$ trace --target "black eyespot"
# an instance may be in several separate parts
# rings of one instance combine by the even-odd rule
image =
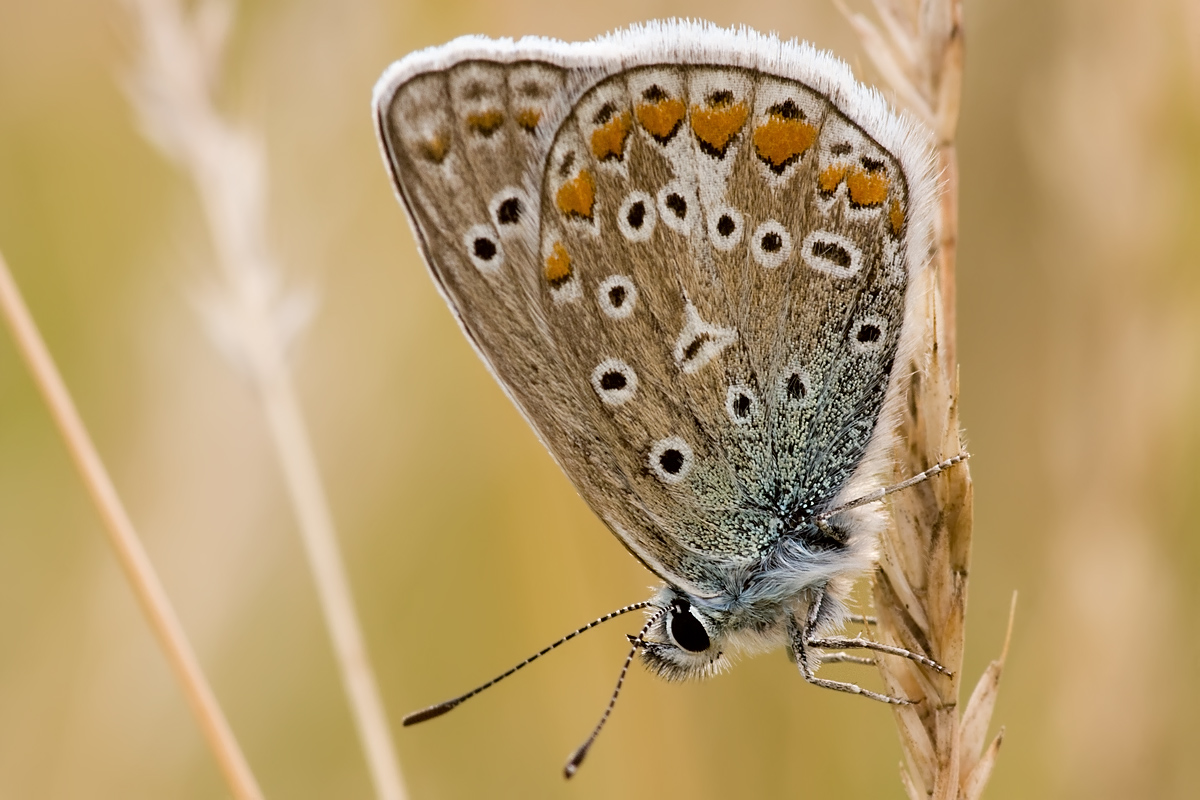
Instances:
[[[752,404],[751,398],[747,395],[743,393],[738,395],[734,400],[732,406],[733,411],[736,416],[743,419],[749,416]]]
[[[685,650],[695,653],[703,652],[710,647],[711,641],[704,627],[691,611],[689,603],[681,598],[677,598],[672,602],[670,610],[670,633],[676,644]]]
[[[560,176],[565,177],[569,174],[575,162],[576,156],[575,151],[568,151],[560,164],[559,171]]]
[[[593,124],[600,125],[608,122],[617,111],[617,107],[612,102],[607,102],[593,115]]]
[[[789,98],[782,103],[771,106],[768,110],[768,114],[790,120],[805,118],[805,113],[796,104],[793,100]]]
[[[474,239],[473,246],[474,255],[481,260],[485,261],[489,261],[497,255],[497,249],[495,243],[489,239],[481,237]]]
[[[873,324],[867,323],[861,326],[858,330],[856,337],[859,342],[866,343],[873,343],[878,341],[881,335],[881,331],[879,327]]]
[[[634,398],[638,387],[638,378],[636,372],[626,363],[616,358],[609,358],[598,364],[591,374],[591,384],[599,399],[605,406],[612,408],[621,406]]]
[[[705,344],[713,339],[708,333],[700,333],[684,348],[683,361],[690,361],[695,358]]]
[[[804,399],[808,392],[808,388],[803,378],[799,373],[794,373],[789,377],[786,387],[787,395],[789,399],[794,401]]]
[[[670,193],[666,199],[666,206],[681,220],[685,218],[687,214],[687,203],[685,199],[677,193]]]
[[[852,152],[853,148],[849,143],[841,143],[831,146],[831,153],[836,156],[846,155]]]
[[[627,377],[621,372],[614,370],[603,374],[600,380],[601,388],[607,391],[623,389],[627,384]]]
[[[649,102],[656,103],[668,98],[667,93],[659,86],[656,84],[651,86],[642,92],[642,98]]]
[[[867,156],[864,156],[859,160],[866,171],[871,172],[881,170],[885,167],[885,163],[883,161],[871,158]]]
[[[811,249],[812,256],[827,260],[844,269],[850,267],[852,260],[851,254],[841,245],[835,242],[813,241]]]
[[[621,320],[628,318],[635,310],[638,299],[638,290],[632,280],[626,275],[611,275],[597,287],[597,302],[602,313],[610,319]]]
[[[665,484],[671,486],[681,484],[691,472],[695,463],[695,456],[690,445],[679,436],[670,436],[654,443],[649,452],[647,462],[650,472]]]
[[[659,464],[665,472],[671,475],[675,475],[679,474],[683,467],[685,462],[685,456],[679,449],[670,448],[663,451],[659,457]]]
[[[519,221],[522,210],[521,204],[519,199],[514,196],[503,201],[499,206],[497,210],[497,218],[500,223],[506,225],[516,224]]]
[[[646,210],[643,201],[637,201],[630,207],[626,218],[629,226],[635,230],[640,230],[644,223]]]
[[[718,90],[709,95],[708,99],[708,103],[713,106],[722,105],[727,105],[733,102],[734,98],[732,91],[726,90]]]
[[[717,230],[720,235],[724,237],[727,237],[735,231],[736,225],[733,219],[729,215],[725,214],[718,219],[717,226]]]
[[[767,253],[773,253],[777,252],[782,248],[783,242],[781,236],[777,233],[773,232],[769,232],[762,237],[760,242],[762,250]]]

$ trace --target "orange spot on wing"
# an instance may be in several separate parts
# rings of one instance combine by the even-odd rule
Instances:
[[[773,116],[755,130],[753,139],[758,156],[773,167],[781,168],[795,160],[810,148],[816,139],[817,132],[815,127],[802,120]]]
[[[882,205],[887,198],[890,181],[884,169],[868,170],[856,167],[848,171],[845,179],[851,203],[863,207],[872,207]]]
[[[825,194],[832,194],[837,188],[842,181],[846,174],[848,166],[844,164],[833,164],[828,166],[822,171],[818,177],[818,187],[821,192]]]
[[[562,184],[556,193],[556,205],[563,214],[591,219],[595,196],[595,185],[594,178],[587,169],[580,171],[575,178]]]
[[[569,280],[572,274],[571,259],[564,245],[560,242],[555,242],[551,254],[546,258],[545,263],[544,275],[547,281],[553,288],[557,288]]]
[[[654,102],[647,102],[637,106],[636,111],[638,121],[647,132],[660,141],[666,141],[674,134],[684,116],[686,108],[682,100],[675,98],[665,98]]]
[[[894,198],[891,202],[888,215],[891,228],[893,234],[899,237],[905,221],[905,215],[898,200]]]
[[[700,141],[719,153],[723,153],[729,142],[743,126],[748,116],[748,110],[744,101],[734,104],[727,103],[711,105],[707,107],[693,106],[691,113],[691,125],[695,134]]]
[[[435,163],[439,164],[444,160],[450,149],[450,142],[448,137],[441,134],[438,134],[420,144],[424,156]]]
[[[515,118],[518,125],[527,131],[532,132],[536,129],[541,117],[541,110],[534,108],[526,108],[518,112]]]
[[[468,128],[486,137],[490,136],[503,124],[504,118],[503,112],[497,108],[480,112],[473,112],[467,115],[466,122]]]
[[[618,160],[623,157],[625,144],[632,125],[631,117],[628,112],[623,112],[612,117],[607,123],[593,131],[591,139],[591,145],[594,156],[600,160],[614,158]]]

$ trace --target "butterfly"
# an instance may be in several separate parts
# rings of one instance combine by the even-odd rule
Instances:
[[[707,676],[724,669],[735,651],[783,647],[808,682],[893,703],[904,700],[816,676],[824,650],[865,647],[939,666],[923,656],[869,641],[831,635],[849,619],[846,601],[854,581],[872,567],[885,514],[878,499],[964,459],[958,455],[897,486],[887,486],[905,389],[927,345],[936,177],[929,135],[919,125],[893,113],[878,93],[857,83],[844,63],[806,44],[700,23],[670,21],[629,28],[586,43],[467,37],[404,57],[385,72],[373,93],[376,127],[384,159],[432,276],[468,339],[591,508],[635,558],[664,582],[651,599],[618,610],[568,636],[635,609],[648,613],[620,676],[637,653],[650,670],[670,680]],[[406,724],[438,716],[493,682],[408,717]],[[572,775],[611,711],[616,692],[598,726],[566,765]]]

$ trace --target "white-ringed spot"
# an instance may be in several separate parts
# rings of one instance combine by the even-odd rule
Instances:
[[[710,241],[717,250],[724,252],[730,251],[741,241],[743,234],[743,219],[741,213],[730,207],[726,207],[714,211],[708,215],[708,232]]]
[[[616,219],[619,230],[626,239],[632,242],[645,242],[652,236],[657,220],[656,204],[654,198],[644,192],[638,191],[632,191],[623,201],[617,213]]]
[[[878,349],[886,342],[888,325],[884,318],[877,316],[869,316],[858,322],[853,326],[850,334],[851,344],[854,349],[861,351],[869,351]]]
[[[806,370],[797,365],[786,371],[782,379],[782,395],[791,406],[803,406],[807,403],[813,392],[813,384]]]
[[[754,231],[750,244],[752,254],[756,262],[761,266],[767,269],[774,269],[785,263],[791,254],[792,248],[792,240],[790,235],[783,225],[776,221],[770,220],[759,225]]]
[[[627,363],[619,359],[610,358],[601,362],[592,372],[591,383],[597,395],[605,405],[616,407],[622,405],[632,399],[638,388],[638,379],[636,373]]]
[[[529,200],[525,192],[518,188],[510,186],[501,190],[494,195],[488,205],[489,215],[497,230],[503,235],[513,230],[527,219],[532,210]]]
[[[758,416],[759,408],[758,398],[750,387],[736,383],[727,389],[725,408],[731,420],[738,425],[745,425],[751,422]]]
[[[693,374],[717,357],[724,349],[736,339],[738,332],[734,329],[721,327],[704,321],[693,303],[689,299],[685,306],[683,327],[674,345],[673,353],[676,364],[686,374]]]
[[[648,458],[648,464],[652,472],[663,482],[670,485],[678,484],[684,480],[693,468],[695,457],[692,449],[681,437],[673,436],[658,441],[652,446]]]
[[[801,254],[805,262],[812,268],[838,278],[848,278],[858,273],[862,267],[862,253],[858,246],[847,237],[833,232],[817,230],[807,234],[801,246]]]
[[[684,236],[690,233],[693,221],[698,210],[694,191],[680,181],[672,181],[660,189],[657,195],[657,209],[660,220],[672,230]]]
[[[471,262],[481,273],[493,275],[498,273],[504,261],[504,253],[502,245],[494,229],[489,225],[478,224],[469,228],[463,236],[462,242]]]
[[[597,292],[597,301],[602,312],[610,319],[626,319],[634,312],[638,297],[638,291],[631,278],[624,275],[612,275],[605,279],[599,286]]]

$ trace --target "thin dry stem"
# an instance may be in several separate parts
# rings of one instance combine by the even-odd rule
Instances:
[[[213,84],[219,71],[221,51],[232,16],[232,3],[209,0],[196,4],[194,14],[187,19],[177,0],[129,0],[142,32],[141,62],[131,79],[131,94],[146,135],[190,176],[199,194],[213,241],[226,292],[219,310],[238,359],[257,389],[283,472],[342,677],[377,795],[388,800],[400,800],[405,794],[388,722],[368,657],[338,546],[332,517],[286,361],[287,313],[296,305],[280,295],[276,270],[266,241],[265,160],[255,141],[221,116],[213,102]]]
[[[241,800],[259,800],[263,795],[205,676],[162,585],[119,496],[3,258],[0,253],[0,310],[13,334],[17,346],[67,446],[68,451],[100,515],[119,562],[175,674],[233,795]]]
[[[947,676],[908,660],[876,659],[888,692],[919,702],[894,709],[904,755],[901,780],[911,800],[973,800],[981,795],[996,760],[1003,733],[985,744],[1007,649],[985,672],[960,716],[958,704],[962,674],[973,498],[969,467],[965,462],[928,481],[892,497],[893,524],[882,538],[880,563],[875,576],[875,603],[881,639],[913,651],[927,654],[952,672]],[[846,13],[875,65],[901,101],[934,132],[941,183],[935,261],[936,286],[927,300],[932,329],[930,354],[911,384],[901,431],[905,444],[896,461],[897,482],[963,450],[959,427],[956,331],[956,279],[958,176],[955,137],[962,85],[963,39],[961,0],[872,0],[885,31],[861,15]]]

